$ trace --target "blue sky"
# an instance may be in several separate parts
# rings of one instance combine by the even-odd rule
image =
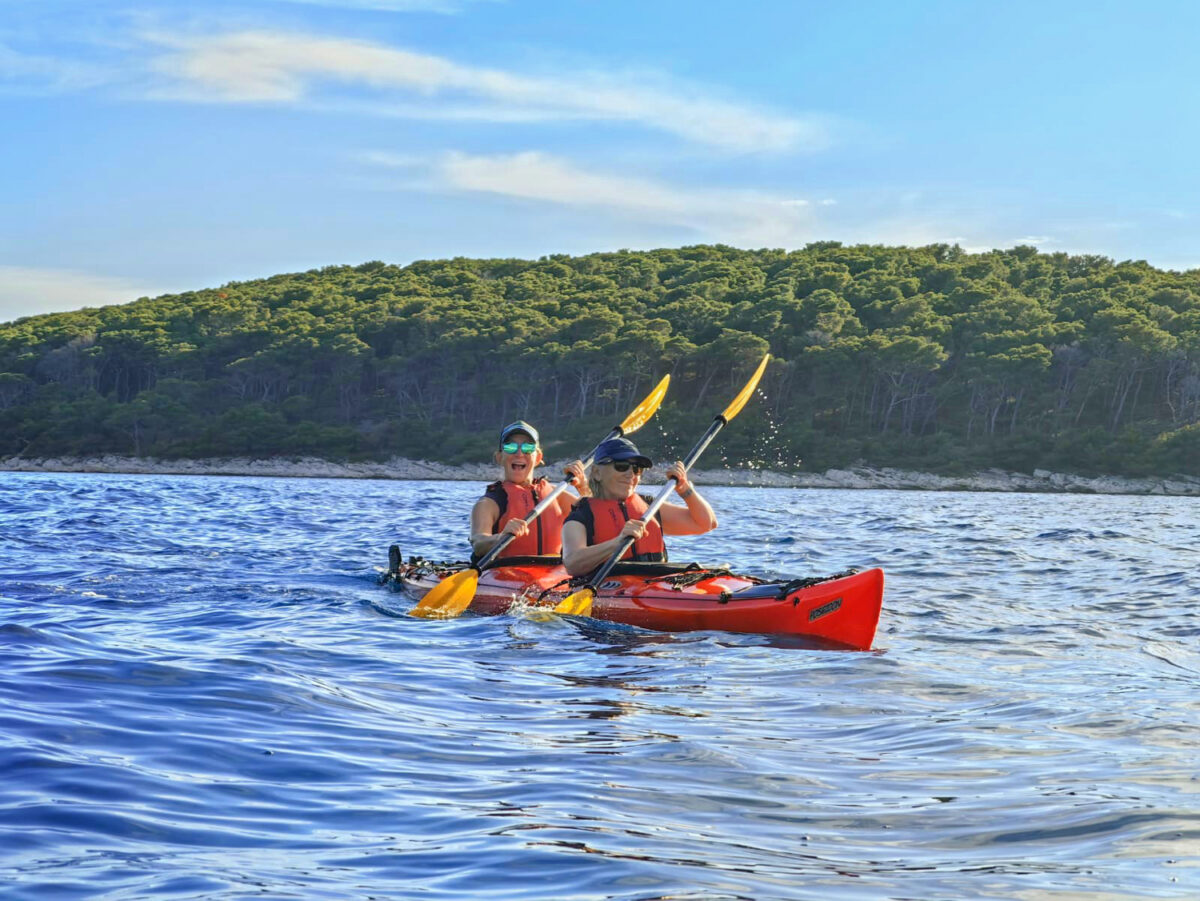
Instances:
[[[1043,250],[1102,254],[1180,270],[1200,265],[1199,5],[1191,2],[676,2],[468,0],[212,0],[181,3],[93,0],[0,0],[0,320],[339,264],[451,257],[521,257],[718,242],[744,247],[799,247],[816,240],[897,244],[956,242],[971,250],[1034,244]]]

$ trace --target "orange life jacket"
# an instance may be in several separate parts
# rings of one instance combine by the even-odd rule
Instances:
[[[618,537],[623,526],[629,519],[642,519],[649,506],[645,499],[635,494],[623,501],[603,500],[587,497],[579,499],[567,520],[580,522],[584,525],[589,546]],[[645,534],[620,558],[646,562],[660,562],[668,560],[661,524],[661,514],[656,512],[654,518],[648,522]]]
[[[524,519],[536,505],[554,490],[544,477],[538,477],[531,486],[517,485],[507,481],[493,483],[486,488],[485,495],[496,503],[500,511],[500,515],[493,528],[492,534],[499,534],[508,522],[514,519]],[[561,531],[564,518],[557,504],[551,504],[530,526],[525,536],[515,538],[506,545],[500,558],[506,557],[561,554]]]

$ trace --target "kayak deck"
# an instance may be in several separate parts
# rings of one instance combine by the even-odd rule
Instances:
[[[831,576],[772,582],[695,564],[619,563],[596,591],[591,617],[657,631],[674,632],[712,630],[744,633],[809,636],[840,647],[868,650],[872,645],[881,609],[884,579],[882,570],[849,571]],[[481,573],[469,611],[483,615],[503,614],[514,606],[550,609],[578,586],[555,557],[506,558]],[[466,568],[467,563],[432,563],[416,557],[402,563],[398,549],[391,552],[386,580],[418,600],[443,579]]]

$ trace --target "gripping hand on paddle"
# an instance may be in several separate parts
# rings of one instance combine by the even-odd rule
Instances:
[[[666,534],[693,535],[703,534],[717,527],[716,515],[707,501],[698,493],[688,477],[687,469],[682,461],[677,461],[666,470],[666,479],[675,481],[674,490],[687,506],[683,507],[673,504],[664,504],[659,511]]]
[[[622,528],[617,539],[613,539],[613,548],[617,547],[626,538],[631,537],[636,541],[644,536],[646,529],[646,523],[641,520],[628,520]]]
[[[564,472],[567,480],[571,482],[573,486],[581,497],[590,496],[590,490],[587,479],[585,467],[581,460],[576,460],[565,467]]]
[[[675,481],[675,491],[681,497],[686,498],[693,489],[687,475],[687,471],[682,461],[677,461],[666,470],[665,478]]]
[[[501,531],[504,533],[510,534],[518,538],[527,534],[529,530],[528,523],[521,519],[513,519],[508,521]]]

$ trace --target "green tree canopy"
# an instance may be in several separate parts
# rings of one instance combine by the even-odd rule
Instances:
[[[496,426],[519,416],[536,421],[564,455],[613,423],[664,372],[674,377],[661,417],[664,429],[684,433],[725,401],[767,349],[776,357],[760,387],[763,402],[749,406],[725,437],[732,462],[764,458],[843,466],[860,459],[950,472],[983,465],[1139,472],[1196,472],[1195,436],[1200,417],[1200,271],[1175,272],[1095,255],[1044,254],[1029,246],[973,254],[949,244],[905,247],[817,242],[798,250],[742,250],[722,245],[520,259],[457,259],[338,266],[0,324],[0,454],[53,455],[93,451],[168,456],[308,453],[339,457],[421,456],[452,460],[487,458]],[[783,445],[768,454],[762,435]]]

